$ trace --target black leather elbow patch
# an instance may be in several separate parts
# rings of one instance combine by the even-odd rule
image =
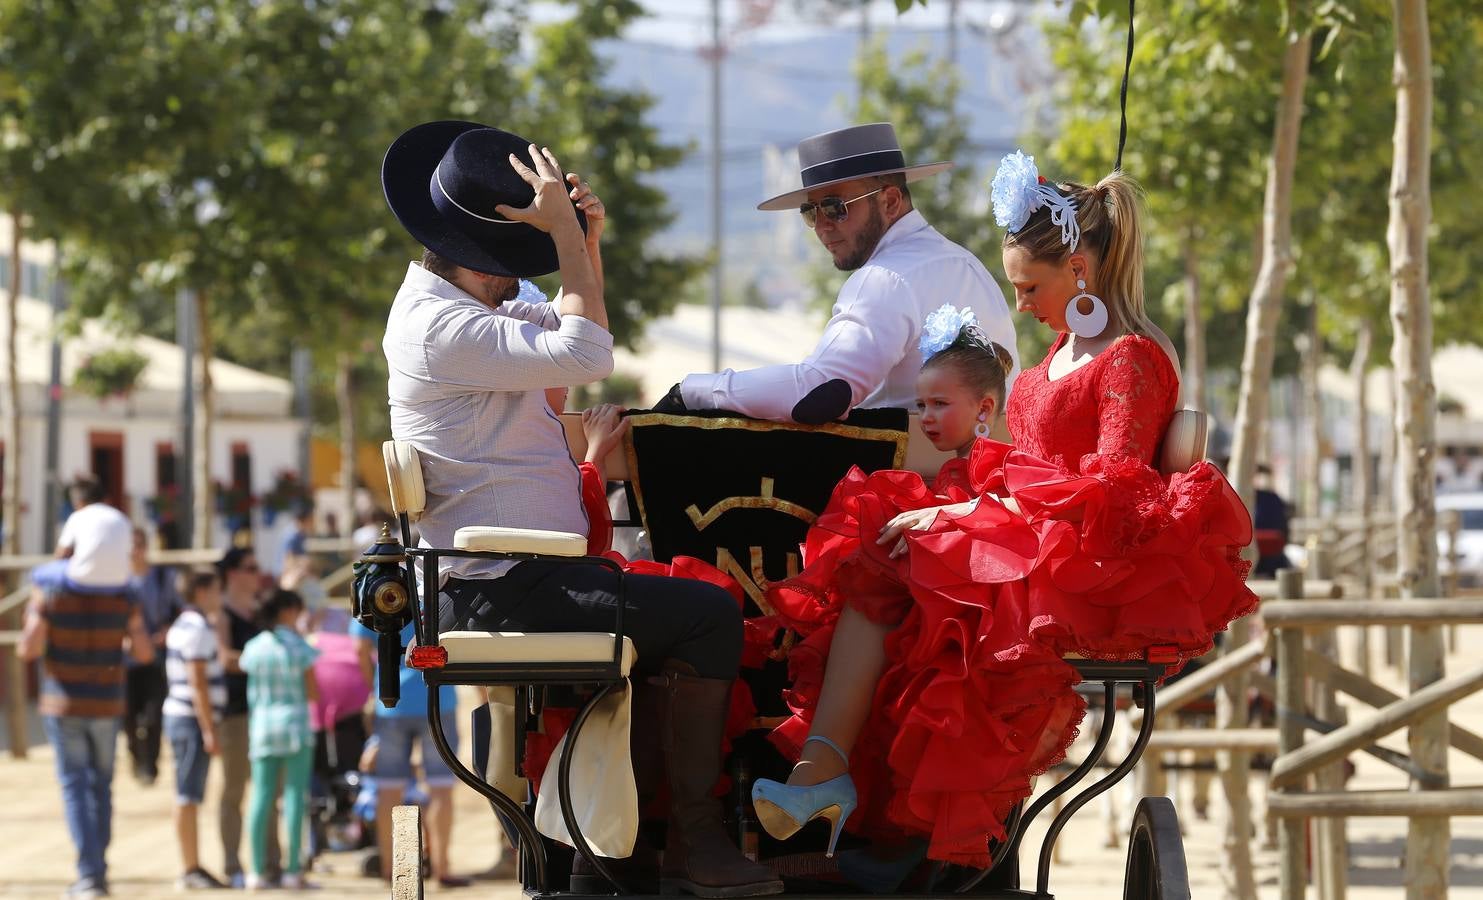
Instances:
[[[847,414],[851,406],[852,392],[848,383],[841,379],[833,379],[818,386],[803,397],[793,408],[792,417],[798,424],[817,425],[839,420]]]

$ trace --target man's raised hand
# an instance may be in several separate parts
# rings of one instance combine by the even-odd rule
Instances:
[[[535,169],[525,165],[514,153],[510,154],[510,164],[516,172],[536,192],[532,201],[527,207],[519,208],[503,204],[496,207],[496,212],[512,220],[524,222],[544,232],[553,233],[568,227],[580,229],[561,172],[561,167],[549,149],[539,149],[533,143],[528,148]]]

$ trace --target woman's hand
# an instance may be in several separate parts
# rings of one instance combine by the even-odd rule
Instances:
[[[582,424],[587,443],[586,461],[599,467],[600,472],[603,460],[621,441],[629,426],[629,419],[622,418],[623,408],[615,404],[603,404],[582,411]]]
[[[972,511],[976,504],[969,502],[945,505],[905,511],[892,518],[882,530],[876,544],[883,545],[896,542],[887,557],[894,559],[903,555],[908,551],[904,531],[925,531],[931,528],[939,512],[944,512],[950,515],[961,515]]]
[[[599,244],[605,225],[605,206],[592,190],[590,184],[581,180],[580,176],[575,173],[567,173],[566,180],[571,187],[569,196],[574,205],[585,214],[587,225],[586,240],[589,245]]]

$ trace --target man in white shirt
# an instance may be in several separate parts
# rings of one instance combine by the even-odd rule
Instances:
[[[31,577],[36,588],[99,594],[121,593],[127,589],[132,573],[133,526],[122,512],[106,504],[104,489],[98,480],[90,476],[81,476],[68,490],[74,511],[65,522],[56,549],[57,559],[36,568]]]
[[[391,144],[381,174],[388,204],[402,225],[427,249],[420,264],[413,262],[391,308],[385,339],[393,436],[417,447],[421,461],[427,506],[419,522],[422,545],[449,548],[460,526],[498,526],[588,534],[578,475],[559,422],[547,406],[545,389],[596,382],[612,369],[612,346],[600,277],[592,263],[577,208],[596,200],[575,175],[563,176],[554,156],[507,132],[467,122],[433,122],[413,128]],[[441,564],[439,630],[609,631],[621,601],[625,633],[637,647],[636,675],[662,675],[667,708],[663,725],[670,793],[669,831],[662,876],[674,887],[705,897],[745,897],[781,893],[783,884],[770,869],[744,858],[727,837],[712,789],[720,772],[720,749],[732,685],[740,665],[742,626],[738,604],[724,589],[690,579],[616,574],[603,566],[555,560],[503,561],[446,558]],[[519,279],[560,270],[562,290],[551,303],[519,300]],[[654,853],[636,853],[619,868],[626,883],[649,893],[658,872]],[[580,859],[573,865],[573,880],[592,875]],[[635,772],[641,784],[656,773]]]
[[[846,128],[807,138],[798,147],[804,187],[760,203],[761,210],[798,209],[830,254],[837,269],[853,272],[839,293],[828,324],[814,351],[802,363],[688,376],[653,408],[659,412],[723,408],[756,418],[814,424],[837,420],[856,407],[915,408],[915,381],[922,362],[917,342],[924,319],[944,303],[973,309],[978,325],[1017,360],[1008,385],[1018,372],[1015,331],[1000,287],[977,258],[933,229],[913,207],[908,183],[949,169],[952,163],[907,166],[892,126],[885,122]]]

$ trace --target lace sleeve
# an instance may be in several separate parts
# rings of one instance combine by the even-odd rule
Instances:
[[[1135,334],[1120,340],[1109,352],[1113,355],[1100,378],[1097,398],[1099,426],[1097,449],[1100,454],[1129,456],[1145,464],[1151,464],[1173,411],[1178,389],[1177,380],[1168,357],[1155,341]]]

